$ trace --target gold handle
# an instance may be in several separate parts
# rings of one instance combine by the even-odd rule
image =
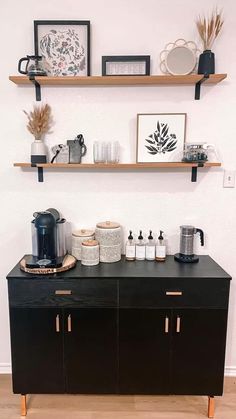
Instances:
[[[165,317],[165,333],[168,333],[169,331],[169,318],[167,317]]]
[[[56,317],[56,332],[59,333],[60,331],[60,322],[59,313]]]
[[[166,295],[169,296],[182,296],[182,291],[166,291]]]
[[[176,323],[176,332],[179,333],[180,333],[180,327],[181,319],[178,315]]]
[[[70,290],[55,290],[55,295],[71,295],[72,293],[72,291]]]
[[[68,326],[68,332],[71,332],[72,331],[71,322],[71,315],[69,315],[67,320]]]

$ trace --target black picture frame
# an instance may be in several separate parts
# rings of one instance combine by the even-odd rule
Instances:
[[[116,75],[120,76],[135,75],[141,75],[145,76],[150,75],[150,56],[148,55],[133,55],[129,56],[102,56],[102,76],[107,76]],[[122,71],[115,74],[112,74],[107,71],[107,64],[110,63],[124,63],[124,65],[131,63],[131,64],[143,62],[145,66],[145,68],[144,72],[140,72],[140,73],[129,71],[124,73]]]
[[[68,28],[75,26],[81,27],[84,26],[85,32],[85,45],[80,46],[80,52],[79,56],[81,60],[80,63],[81,68],[85,62],[85,71],[79,71],[78,70],[78,66],[79,60],[74,62],[70,58],[70,63],[73,62],[73,65],[67,63],[70,67],[65,68],[65,72],[69,72],[68,68],[74,69],[70,71],[75,73],[73,74],[49,74],[52,75],[64,75],[66,76],[71,75],[86,76],[90,76],[90,20],[34,20],[34,41],[35,55],[41,55],[45,60],[45,57],[39,45],[40,41],[40,36],[39,31],[45,26],[51,27],[58,26],[68,26]],[[84,48],[84,58],[82,57],[82,53]],[[57,67],[55,67],[55,72],[57,72]],[[76,46],[73,48],[77,48]],[[82,65],[83,59],[84,61]],[[78,71],[78,75],[76,72]],[[63,72],[63,70],[60,71]]]

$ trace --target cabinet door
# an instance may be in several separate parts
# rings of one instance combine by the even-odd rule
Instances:
[[[184,309],[180,310],[173,310],[173,328],[172,375],[172,394],[221,395],[223,390],[225,346],[227,319],[227,310],[221,309]]]
[[[63,328],[62,314],[61,310],[50,308],[10,308],[10,315],[11,338],[12,358],[13,388],[14,393],[28,394],[26,393],[63,393],[65,389],[64,387],[63,366]]]
[[[170,327],[170,321],[171,311],[167,310],[138,308],[125,308],[120,309],[119,324],[119,391],[123,394],[169,394],[169,368],[170,350],[169,352],[171,334]]]
[[[68,393],[98,393],[111,394],[117,392],[117,369],[118,365],[117,354],[117,309],[109,308],[73,308],[65,310],[65,355],[66,377],[66,387]]]

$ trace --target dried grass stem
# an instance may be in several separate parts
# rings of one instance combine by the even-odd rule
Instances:
[[[52,126],[52,122],[51,107],[47,104],[39,106],[34,106],[34,110],[29,113],[24,110],[23,112],[25,113],[28,119],[27,130],[34,136],[36,140],[42,140],[46,133],[49,133]]]
[[[211,16],[206,18],[205,16],[201,17],[200,15],[197,19],[196,22],[197,29],[203,44],[204,50],[211,49],[214,42],[221,30],[224,22],[222,16],[222,11],[218,11],[217,9],[213,11]]]

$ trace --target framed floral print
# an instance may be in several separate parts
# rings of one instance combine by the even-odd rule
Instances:
[[[172,162],[181,162],[183,155],[184,144],[185,140],[186,122],[186,113],[172,113],[168,114],[160,113],[155,113],[151,114],[137,114],[137,151],[136,156],[137,163],[144,163],[151,162],[149,163]]]
[[[80,21],[40,20],[36,20],[34,23],[34,35],[35,55],[40,55],[43,59],[43,64],[48,75],[51,76],[90,76],[90,21]]]

